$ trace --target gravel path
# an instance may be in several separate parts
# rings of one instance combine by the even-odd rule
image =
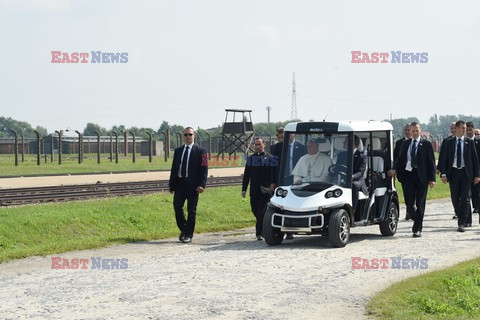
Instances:
[[[411,238],[411,222],[401,221],[397,235],[392,238],[381,237],[377,226],[352,229],[351,242],[343,249],[331,249],[326,238],[299,236],[276,247],[269,247],[262,241],[254,240],[253,228],[234,232],[196,235],[192,244],[181,244],[175,239],[130,244],[94,250],[79,251],[56,255],[66,259],[100,257],[104,259],[128,259],[128,269],[102,270],[90,269],[51,270],[51,257],[36,257],[0,264],[0,317],[9,319],[38,318],[62,319],[67,318],[100,319],[127,318],[182,319],[364,319],[365,305],[376,292],[399,280],[480,256],[480,229],[478,225],[478,215],[474,214],[474,227],[463,233],[456,232],[456,221],[452,219],[452,207],[449,200],[428,202],[423,237],[418,239]],[[366,270],[353,270],[351,257],[389,259],[393,257],[428,259],[428,269],[390,269]]]

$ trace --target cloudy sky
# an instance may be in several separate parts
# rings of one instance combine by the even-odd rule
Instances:
[[[107,127],[118,125],[158,128],[162,121],[205,128],[222,124],[225,108],[252,109],[253,122],[265,122],[267,118],[266,106],[272,106],[271,121],[289,120],[292,102],[292,73],[296,75],[298,118],[321,120],[328,114],[327,120],[359,120],[395,118],[415,116],[426,122],[432,114],[465,114],[480,115],[480,98],[478,91],[480,64],[480,6],[477,1],[448,2],[436,1],[408,1],[394,2],[378,1],[236,0],[134,1],[0,0],[0,115],[47,127],[49,131],[67,128],[82,130],[88,121]],[[51,63],[51,51],[74,52],[128,52],[128,64],[91,64],[61,64]],[[428,64],[351,64],[351,50],[371,53],[397,51],[419,53],[428,52]]]

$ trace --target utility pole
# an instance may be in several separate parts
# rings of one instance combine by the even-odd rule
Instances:
[[[297,119],[297,115],[296,98],[296,90],[295,77],[295,73],[293,73],[292,90],[292,99],[291,116],[291,120],[293,120]]]
[[[270,114],[271,108],[272,107],[268,106],[266,108],[268,115],[268,119],[267,123],[270,123]]]

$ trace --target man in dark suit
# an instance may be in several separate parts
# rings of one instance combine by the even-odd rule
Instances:
[[[389,176],[397,175],[398,179],[404,187],[405,200],[407,211],[413,219],[414,223],[412,229],[413,237],[421,237],[422,233],[428,185],[432,188],[435,186],[436,174],[436,170],[434,153],[432,145],[428,140],[421,138],[421,129],[419,123],[413,122],[411,125],[411,130],[412,138],[403,142],[400,154],[395,163],[393,169],[388,172]]]
[[[192,242],[196,219],[196,210],[199,194],[203,192],[205,188],[208,170],[208,166],[206,150],[194,144],[195,133],[193,128],[187,127],[183,132],[185,145],[175,148],[169,183],[170,192],[174,194],[173,204],[176,216],[176,221],[180,232],[179,240],[185,243]],[[186,220],[184,214],[183,207],[187,199],[188,218]]]
[[[441,144],[440,147],[439,155],[437,165],[437,173],[440,174],[441,169],[445,153],[444,148],[445,148],[447,144],[446,142],[451,139],[454,139],[456,136],[456,122],[452,122],[450,125],[450,135],[444,139],[443,139]],[[456,214],[451,218],[453,219],[457,219],[457,215]]]
[[[285,157],[286,163],[281,164],[285,167],[285,176],[284,183],[287,185],[293,185],[293,176],[291,173],[300,158],[307,153],[305,145],[295,140],[296,135],[292,133],[289,136],[289,141],[287,149],[288,155],[289,156]],[[272,172],[273,180],[272,187],[276,187],[278,184],[280,179],[279,175],[280,169],[280,160],[282,157],[282,153],[284,141],[276,144],[274,151],[273,157],[277,160],[278,164],[276,167],[272,167]]]
[[[353,154],[352,177],[352,209],[355,214],[358,201],[359,193],[360,190],[367,195],[368,189],[365,182],[364,178],[364,174],[366,169],[366,156],[362,153],[356,149],[360,143],[359,137],[355,135],[353,143]],[[343,151],[338,154],[336,165],[342,165],[347,167],[347,162],[348,156],[347,151]],[[349,140],[345,139],[344,144],[344,149],[348,149],[348,141]]]
[[[275,149],[279,144],[280,143],[284,141],[284,129],[283,127],[279,127],[276,131],[277,143],[271,145],[270,148],[270,153],[271,155],[275,154]]]
[[[403,136],[400,140],[399,138],[395,143],[393,159],[394,163],[395,162],[399,155],[401,150],[402,143],[406,140],[407,140],[411,138],[410,125],[408,123],[404,125],[404,138]]]
[[[410,124],[405,124],[404,127],[404,137],[403,137],[395,142],[394,152],[393,161],[395,162],[398,158],[400,154],[402,145],[404,141],[410,139],[411,137]],[[411,218],[408,212],[408,210],[406,213],[405,220],[410,220]],[[405,188],[405,187],[402,182],[402,190],[406,189]],[[406,203],[405,195],[405,193],[404,192],[404,197]]]
[[[477,153],[477,156],[479,159],[480,162],[480,129],[475,129],[475,145]],[[479,214],[479,224],[480,222],[480,184],[477,184],[478,188],[478,195],[479,199],[477,203],[478,206],[476,212],[477,213]]]
[[[465,228],[467,221],[468,207],[470,204],[469,194],[472,183],[476,184],[480,182],[479,165],[478,158],[476,153],[474,144],[464,137],[466,126],[464,121],[460,120],[456,122],[456,137],[448,140],[444,149],[444,157],[442,162],[441,171],[442,182],[445,183],[449,182],[452,202],[456,214],[458,218],[458,232],[465,232]]]
[[[262,233],[265,208],[270,198],[270,194],[262,192],[262,187],[269,188],[272,180],[271,175],[271,156],[265,152],[264,147],[265,147],[263,139],[258,137],[254,140],[255,146],[255,153],[249,156],[248,156],[244,171],[242,186],[242,197],[246,197],[246,192],[250,182],[250,199],[251,209],[256,219],[256,234],[257,240],[262,240]]]
[[[477,159],[480,155],[480,140],[475,137],[475,128],[473,122],[466,122],[466,135],[469,141],[474,143]],[[480,193],[480,184],[475,184],[477,185],[471,184],[471,201],[473,208],[473,213],[478,213]],[[472,227],[472,209],[469,205],[468,209],[468,213],[467,218],[466,227]]]

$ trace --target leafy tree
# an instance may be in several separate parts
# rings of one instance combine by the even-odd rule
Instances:
[[[95,132],[96,130],[101,135],[107,135],[107,130],[99,125],[97,124],[91,123],[87,123],[87,124],[83,132],[83,135],[88,136],[92,136],[96,135]]]

